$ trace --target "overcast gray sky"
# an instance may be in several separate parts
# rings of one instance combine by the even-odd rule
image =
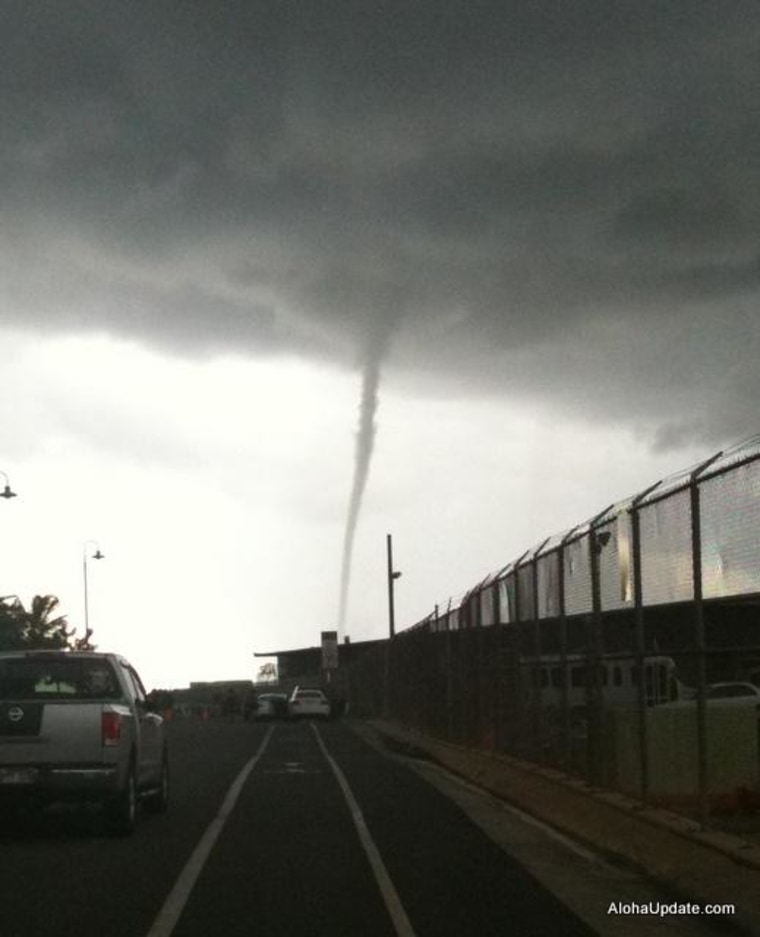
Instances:
[[[372,364],[379,376],[375,442],[357,532],[346,630],[356,639],[381,636],[385,629],[384,536],[393,531],[403,574],[398,602],[402,627],[547,536],[672,471],[758,430],[760,230],[760,9],[755,2],[543,2],[272,2],[102,3],[5,1],[0,12],[0,338],[2,342],[0,465],[23,497],[0,507],[0,594],[57,591],[74,624],[80,623],[82,543],[111,540],[95,584],[96,638],[144,659],[148,632],[166,642],[149,667],[157,683],[249,674],[251,651],[318,643],[320,629],[334,627],[363,372]],[[217,617],[216,640],[229,649],[213,658],[202,632]],[[184,661],[169,661],[178,640],[193,644]]]

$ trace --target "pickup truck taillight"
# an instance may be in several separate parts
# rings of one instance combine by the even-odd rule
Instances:
[[[119,744],[121,736],[122,717],[119,713],[107,711],[103,711],[101,719],[102,741],[103,746],[114,746]]]

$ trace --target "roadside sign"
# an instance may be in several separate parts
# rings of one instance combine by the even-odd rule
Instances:
[[[337,631],[322,631],[321,636],[322,660],[322,668],[325,670],[337,669],[339,661],[338,648]]]

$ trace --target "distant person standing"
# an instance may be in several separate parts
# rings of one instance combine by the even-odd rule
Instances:
[[[258,699],[255,691],[253,687],[251,687],[246,694],[243,705],[243,717],[245,721],[249,721],[255,717],[258,707]]]
[[[231,686],[224,695],[222,709],[224,717],[228,721],[235,721],[236,716],[240,713],[240,701],[238,695]]]

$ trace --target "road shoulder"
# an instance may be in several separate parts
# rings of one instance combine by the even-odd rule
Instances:
[[[468,749],[434,740],[391,723],[377,720],[367,723],[354,723],[355,729],[371,733],[394,751],[415,758],[421,766],[427,761],[437,764],[482,791],[548,824],[551,828],[592,849],[610,870],[623,864],[636,872],[638,882],[650,879],[656,893],[677,896],[680,901],[701,904],[734,904],[737,910],[730,923],[749,934],[760,935],[760,911],[757,904],[760,893],[760,849],[723,834],[700,831],[696,824],[663,810],[645,810],[629,799],[593,789],[571,778],[505,757]],[[606,923],[608,932],[620,935],[623,918],[613,914]],[[637,934],[642,934],[642,918],[636,917]]]

